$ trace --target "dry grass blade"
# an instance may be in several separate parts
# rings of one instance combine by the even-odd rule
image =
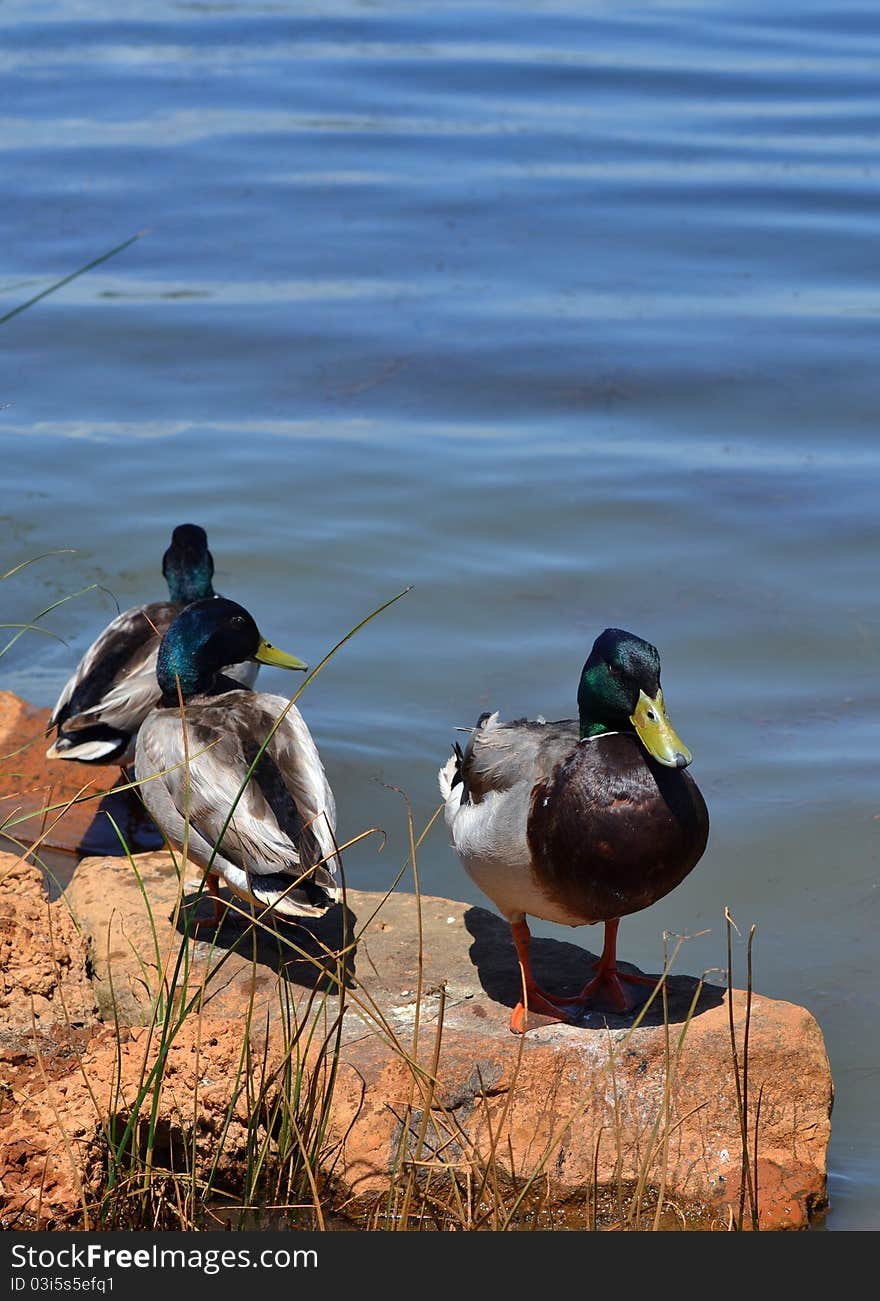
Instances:
[[[741,1231],[744,1223],[746,1197],[748,1200],[752,1231],[759,1231],[759,1223],[756,1184],[757,1176],[757,1117],[756,1122],[755,1151],[756,1155],[754,1171],[750,1157],[748,1109],[748,1047],[752,1000],[752,970],[751,961],[752,943],[756,927],[750,927],[747,950],[748,956],[746,1004],[742,1057],[741,1064],[736,1035],[734,1014],[732,946],[732,930],[739,931],[727,907],[724,912],[726,922],[728,1021],[732,1062],[735,1081],[742,1161],[739,1209],[735,1227]]]

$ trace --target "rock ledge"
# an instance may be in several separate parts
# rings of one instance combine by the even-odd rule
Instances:
[[[457,1178],[472,1185],[488,1169],[511,1190],[530,1183],[530,1198],[547,1220],[585,1228],[590,1209],[622,1190],[668,1206],[684,1227],[727,1227],[740,1206],[741,1152],[727,991],[683,975],[668,978],[668,1028],[654,1008],[635,1029],[632,1018],[592,1011],[579,1026],[551,1024],[539,1016],[523,1040],[510,1035],[506,1023],[518,993],[516,960],[506,924],[489,911],[436,897],[422,899],[423,959],[420,987],[416,897],[355,892],[316,925],[265,930],[236,917],[183,943],[184,920],[206,906],[192,900],[197,880],[179,882],[169,855],[156,852],[125,858],[88,858],[79,862],[64,899],[49,905],[32,870],[0,854],[0,917],[7,1020],[0,1037],[3,1093],[0,1114],[0,1171],[5,1227],[83,1227],[83,1210],[100,1198],[105,1159],[101,1126],[124,1113],[155,1056],[157,1035],[149,1029],[158,1007],[191,1005],[168,1053],[158,1114],[170,1149],[184,1149],[205,1174],[224,1135],[217,1176],[227,1190],[241,1189],[248,1148],[248,1111],[240,1064],[247,1025],[263,1081],[278,1079],[261,1099],[263,1111],[276,1104],[286,1062],[298,1053],[316,1081],[329,1062],[317,1046],[331,1036],[342,1007],[337,976],[345,976],[339,1067],[324,1140],[323,1167],[337,1203],[362,1206],[386,1193],[402,1160],[431,1189]],[[763,1229],[804,1228],[827,1204],[825,1163],[833,1090],[822,1034],[813,1017],[801,1007],[754,995],[749,1026],[749,1137],[756,1135],[759,1223]],[[535,974],[561,993],[581,987],[595,956],[572,943],[534,941]],[[34,911],[54,919],[33,990],[24,975],[22,934],[34,928]],[[746,995],[733,992],[733,1017],[740,1058],[745,1025]],[[346,946],[350,947],[345,973],[331,954]]]

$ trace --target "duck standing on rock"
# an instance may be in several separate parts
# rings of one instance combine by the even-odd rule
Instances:
[[[156,662],[160,639],[183,608],[192,601],[214,596],[213,584],[214,563],[203,527],[189,523],[176,526],[161,565],[169,589],[169,600],[133,607],[116,616],[87,650],[61,692],[50,717],[47,730],[57,729],[57,736],[47,751],[47,757],[98,764],[126,764],[133,758],[135,738],[140,724],[159,698],[156,676]],[[229,670],[243,686],[253,686],[259,666],[251,663]]]
[[[452,843],[467,873],[508,919],[520,964],[527,1008],[563,1020],[573,1019],[563,1007],[580,1008],[606,998],[618,1011],[626,1011],[629,1001],[621,982],[656,984],[656,979],[622,972],[616,965],[616,938],[620,917],[644,909],[674,889],[697,864],[707,845],[709,822],[705,801],[687,769],[692,757],[668,722],[660,686],[660,661],[656,647],[629,632],[609,627],[597,638],[582,671],[578,693],[579,718],[552,722],[521,720],[501,723],[498,714],[482,714],[462,752],[458,744],[439,776]],[[605,922],[605,940],[594,978],[573,998],[554,997],[538,987],[530,966],[527,914],[574,927]],[[513,1033],[524,1032],[526,1007],[521,1000],[510,1018]]]
[[[161,698],[141,726],[136,742],[135,772],[144,804],[169,842],[205,870],[216,925],[226,907],[218,888],[221,878],[238,897],[287,919],[321,915],[339,899],[335,800],[312,736],[299,710],[282,696],[244,690],[227,675],[225,665],[251,660],[288,669],[307,670],[305,662],[276,649],[263,639],[252,616],[238,603],[220,597],[194,602],[178,615],[161,640],[155,673]]]

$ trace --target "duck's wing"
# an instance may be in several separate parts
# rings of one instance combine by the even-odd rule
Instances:
[[[574,719],[554,722],[520,719],[502,723],[497,713],[481,715],[463,750],[458,745],[438,776],[444,800],[444,819],[460,861],[477,886],[488,896],[511,923],[522,921],[526,914],[547,917],[547,902],[532,876],[528,824],[534,789],[577,749],[580,727]]]
[[[179,714],[171,709],[154,710],[139,735],[136,768],[138,779],[174,768],[140,788],[145,802],[168,837],[180,843],[188,804],[193,857],[207,865],[196,851],[196,836],[210,852],[218,846],[212,867],[236,888],[239,877],[248,882],[251,896],[293,914],[322,911],[339,897],[335,831],[336,813],[334,797],[309,729],[296,707],[291,705],[242,792],[241,786],[260,748],[288,701],[282,697],[233,689],[215,698],[197,698],[186,710],[189,763],[189,792],[186,777],[183,730]]]
[[[48,728],[58,727],[58,737],[48,752],[49,756],[89,760],[114,757],[120,746],[124,748],[160,695],[156,674],[156,662],[160,638],[180,609],[174,603],[153,603],[124,611],[109,624],[87,650],[61,692],[50,717]]]
[[[502,723],[497,713],[481,715],[458,761],[457,770],[464,787],[461,798],[462,802],[478,803],[490,792],[503,792],[525,783],[529,789],[539,780],[550,775],[557,765],[571,753],[580,738],[578,720],[569,719],[550,722],[522,719]]]

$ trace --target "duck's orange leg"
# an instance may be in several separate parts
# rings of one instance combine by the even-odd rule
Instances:
[[[194,918],[190,925],[194,930],[207,929],[217,929],[226,913],[228,908],[226,901],[219,892],[219,876],[212,872],[208,872],[205,878],[205,888],[213,904],[213,917],[204,919]]]
[[[519,1000],[511,1015],[510,1024],[511,1033],[521,1034],[525,1032],[526,1010],[551,1016],[557,1021],[567,1021],[568,1018],[540,987],[535,982],[530,963],[529,950],[531,935],[527,924],[524,920],[517,923],[511,923],[511,931],[521,970],[525,1001]]]
[[[604,942],[602,955],[594,967],[596,974],[577,995],[556,1000],[563,1005],[584,1005],[595,1000],[600,995],[607,997],[621,1013],[629,1011],[630,1003],[622,983],[656,986],[659,978],[618,971],[616,960],[616,940],[620,919],[616,918],[605,922]]]

